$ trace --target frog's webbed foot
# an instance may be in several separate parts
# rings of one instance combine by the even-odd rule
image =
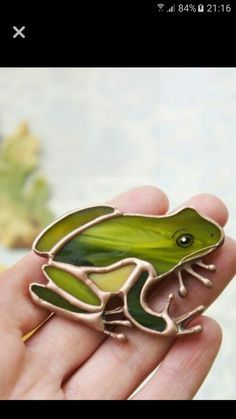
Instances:
[[[108,336],[116,339],[120,341],[126,341],[127,339],[126,335],[125,335],[122,333],[116,333],[111,331],[105,330],[104,329],[104,334],[108,335]]]
[[[200,305],[193,310],[175,319],[176,324],[178,329],[178,331],[177,335],[182,335],[199,333],[202,332],[203,328],[201,325],[196,325],[194,326],[189,328],[185,328],[185,322],[188,321],[188,322],[194,318],[202,314],[204,310],[205,309],[203,305]]]
[[[182,276],[182,271],[185,271],[197,279],[204,285],[210,288],[214,285],[213,284],[211,280],[205,277],[194,271],[193,266],[194,265],[200,266],[200,267],[210,271],[215,271],[216,269],[215,265],[212,264],[208,265],[199,260],[192,263],[188,263],[177,269],[176,272],[178,278],[179,284],[179,294],[181,297],[185,297],[187,293],[187,289],[184,283]]]
[[[170,334],[180,336],[184,335],[200,333],[203,329],[201,325],[196,325],[192,327],[188,328],[186,328],[186,322],[190,321],[196,317],[202,314],[205,308],[203,305],[201,305],[197,307],[193,310],[178,317],[179,318],[172,319],[169,312],[171,304],[174,298],[174,294],[172,292],[168,297],[166,305],[162,313],[163,316],[166,320],[169,319],[168,323],[171,324],[171,321],[174,325],[174,329],[172,327],[172,331]],[[172,332],[174,331],[175,329],[175,333]]]
[[[116,333],[111,330],[109,330],[105,327],[112,327],[119,326],[132,327],[132,323],[128,320],[123,320],[111,320],[109,321],[103,320],[104,327],[105,325],[104,333],[111,337],[112,337],[118,340],[123,341],[127,340],[127,336],[122,333]]]
[[[128,320],[124,318],[117,318],[111,317],[111,316],[119,314],[124,314],[124,308],[120,306],[110,310],[105,310],[104,314],[103,323],[105,327],[104,332],[105,334],[118,340],[123,341],[127,340],[127,336],[122,333],[116,333],[112,331],[113,327],[120,326],[128,327],[132,327],[132,323]],[[109,316],[109,319],[107,319],[107,316]],[[108,329],[111,328],[111,330]]]

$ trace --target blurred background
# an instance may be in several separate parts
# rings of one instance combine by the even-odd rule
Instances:
[[[236,192],[235,188],[236,168],[235,162],[236,150],[236,68],[33,68],[0,68],[0,228],[0,265],[8,266],[26,253],[32,239],[49,220],[75,208],[103,202],[126,189],[144,184],[158,185],[169,194],[171,210],[192,195],[202,192],[209,192],[217,195],[225,201],[229,209],[230,219],[225,231],[236,239]],[[234,399],[236,395],[236,365],[235,361],[236,329],[236,312],[235,307],[236,285],[234,281],[207,312],[220,323],[225,333],[222,347],[214,366],[195,399]],[[24,150],[18,148],[21,143]]]

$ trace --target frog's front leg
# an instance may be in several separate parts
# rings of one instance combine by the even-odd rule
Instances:
[[[169,318],[174,324],[175,333],[173,334],[180,335],[184,335],[189,334],[198,333],[202,332],[203,329],[201,325],[198,325],[188,328],[185,327],[185,323],[188,322],[198,316],[202,314],[205,308],[203,305],[201,305],[189,312],[174,319]],[[171,304],[174,298],[174,294],[172,292],[168,297],[166,305],[162,313],[166,318],[170,317],[170,313],[169,312]]]
[[[202,332],[203,328],[201,325],[196,325],[192,327],[188,328],[185,328],[185,322],[188,321],[188,322],[192,319],[202,314],[205,308],[202,304],[201,306],[199,306],[195,309],[175,319],[176,324],[178,328],[178,335],[184,335],[189,334],[198,333]]]
[[[197,279],[204,285],[210,289],[213,285],[212,281],[208,278],[201,275],[194,270],[193,267],[195,265],[207,270],[213,272],[216,270],[216,266],[212,264],[206,264],[200,260],[196,260],[191,263],[186,263],[184,264],[180,267],[175,270],[179,283],[179,295],[184,298],[187,294],[187,289],[184,283],[182,276],[182,271],[185,271],[193,277]]]
[[[174,297],[173,293],[168,296],[166,304],[161,312],[155,312],[150,309],[145,299],[145,285],[152,281],[152,275],[147,271],[140,272],[140,274],[135,283],[128,292],[125,298],[125,304],[124,308],[126,317],[135,325],[139,328],[149,333],[168,336],[179,336],[189,334],[198,333],[202,331],[202,327],[199,325],[189,328],[185,328],[185,324],[202,313],[205,307],[201,306],[175,319],[170,316],[170,307]]]

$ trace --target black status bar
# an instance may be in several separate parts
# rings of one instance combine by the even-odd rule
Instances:
[[[156,16],[158,15],[160,19],[162,15],[169,14],[169,16],[174,15],[197,15],[201,16],[206,15],[210,16],[211,15],[223,15],[228,16],[233,13],[233,1],[224,2],[220,1],[213,2],[205,0],[201,2],[193,1],[185,1],[173,2],[175,1],[167,2],[153,2],[153,10]]]
[[[37,21],[31,17],[32,11],[30,7],[25,14],[22,10],[0,15],[0,41],[1,45],[0,66],[160,66],[193,66],[204,65],[209,66],[226,65],[235,65],[234,47],[235,29],[235,8],[231,2],[225,2],[215,3],[206,1],[202,2],[162,2],[144,0],[141,2],[130,0],[123,4],[116,2],[95,2],[95,7],[84,7],[80,6],[73,9],[59,9],[55,12],[40,9],[37,13]],[[207,11],[208,4],[220,6],[224,4],[225,8],[218,11]],[[200,11],[200,5],[204,5],[204,10]],[[164,4],[160,11],[158,4]],[[106,4],[106,8],[101,7]]]

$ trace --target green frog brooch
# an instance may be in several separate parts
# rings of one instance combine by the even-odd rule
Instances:
[[[171,292],[168,296],[161,312],[153,311],[148,304],[148,298],[156,286],[169,277],[173,280],[173,273],[177,276],[179,283],[179,294],[183,297],[188,293],[181,274],[184,271],[196,278],[207,287],[212,287],[211,281],[193,270],[194,265],[211,271],[215,271],[215,266],[203,263],[201,259],[222,245],[224,240],[224,232],[218,224],[210,219],[199,214],[196,210],[187,207],[163,216],[149,216],[137,214],[127,214],[112,206],[104,205],[80,209],[65,215],[49,226],[38,236],[33,245],[34,252],[48,258],[48,263],[42,267],[45,276],[48,281],[46,285],[34,283],[30,284],[30,293],[34,301],[41,306],[64,317],[80,322],[117,339],[123,340],[127,337],[122,333],[116,333],[115,328],[118,325],[129,327],[135,326],[147,333],[166,336],[182,336],[202,331],[200,324],[187,328],[185,324],[204,311],[204,306],[199,306],[192,311],[175,318],[170,316],[170,306],[174,296]]]

